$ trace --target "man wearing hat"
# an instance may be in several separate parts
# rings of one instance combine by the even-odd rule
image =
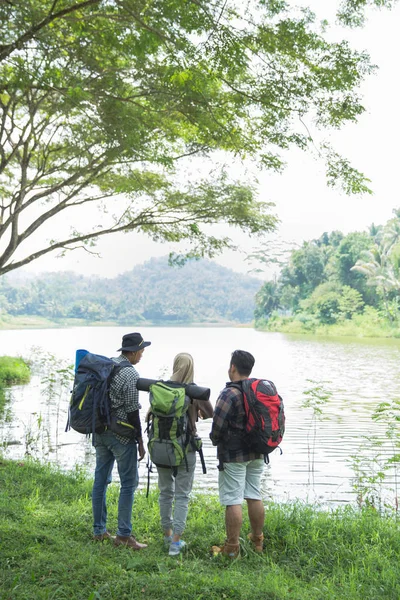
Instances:
[[[143,443],[139,411],[140,407],[138,391],[136,385],[139,375],[134,366],[141,360],[145,347],[149,346],[152,342],[144,341],[140,333],[131,333],[123,336],[120,356],[112,359],[118,364],[124,363],[124,367],[117,371],[110,384],[111,414],[122,422],[128,423],[134,427],[135,438],[125,436],[108,429],[100,434],[94,434],[93,441],[96,451],[96,464],[94,482],[92,494],[92,503],[94,522],[94,540],[103,541],[112,537],[106,529],[107,510],[106,501],[107,486],[111,482],[113,466],[116,460],[120,481],[120,492],[118,506],[118,525],[117,534],[114,540],[115,546],[124,545],[134,550],[140,550],[148,546],[138,542],[132,534],[132,525],[131,521],[134,493],[138,484],[138,452],[140,461],[144,458],[145,452]]]

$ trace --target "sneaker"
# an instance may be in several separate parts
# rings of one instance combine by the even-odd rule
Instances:
[[[140,543],[136,540],[134,536],[121,536],[117,535],[114,541],[114,545],[117,546],[122,546],[120,545],[126,546],[132,549],[133,550],[141,550],[145,548],[147,548],[147,544]]]
[[[168,536],[164,536],[164,546],[165,548],[169,548],[170,544],[172,543],[173,537],[172,535]]]
[[[169,548],[169,553],[168,551],[169,556],[175,556],[179,555],[186,546],[186,542],[182,541],[184,540],[180,540],[176,542],[171,542]]]
[[[113,540],[116,538],[107,531],[106,531],[103,533],[98,535],[94,535],[92,540],[102,542],[106,540]]]

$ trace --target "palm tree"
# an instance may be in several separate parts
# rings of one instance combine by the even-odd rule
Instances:
[[[255,315],[256,319],[264,317],[264,318],[268,318],[274,310],[278,310],[280,307],[280,296],[278,292],[278,287],[276,281],[269,281],[264,283],[260,290],[256,293],[256,304]]]
[[[390,232],[388,229],[388,236],[382,238],[382,244],[362,253],[361,257],[351,269],[364,274],[367,278],[368,285],[376,286],[378,291],[382,296],[387,316],[391,322],[393,318],[390,312],[388,302],[388,293],[400,290],[400,281],[396,276],[393,264],[390,259],[390,254],[396,242],[390,242]],[[393,241],[396,236],[392,235]]]

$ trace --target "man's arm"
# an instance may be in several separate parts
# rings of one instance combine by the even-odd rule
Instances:
[[[208,399],[207,401],[196,401],[196,405],[198,416],[202,419],[207,419],[213,417],[213,408],[211,403]]]
[[[134,368],[126,368],[120,371],[123,381],[124,399],[128,422],[135,427],[136,433],[136,438],[138,443],[139,461],[143,459],[145,455],[139,411],[140,407],[139,400],[139,394],[137,388],[137,381],[139,377],[138,374]]]
[[[213,419],[212,430],[211,428],[210,438],[214,446],[216,446],[221,442],[222,442],[228,429],[228,421],[229,413],[232,407],[232,399],[228,390],[224,389],[221,393],[217,401],[214,412]]]
[[[136,434],[136,439],[138,443],[139,461],[143,459],[145,455],[144,444],[143,444],[141,424],[140,419],[139,410],[127,413],[127,418],[129,423],[135,428]]]

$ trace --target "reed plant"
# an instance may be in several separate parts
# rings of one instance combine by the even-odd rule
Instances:
[[[113,546],[111,542],[95,543],[91,536],[91,480],[80,468],[66,474],[30,460],[22,462],[1,461],[0,466],[0,562],[0,600],[128,600],[140,598],[148,600],[247,600],[252,597],[261,600],[378,600],[393,600],[400,597],[400,546],[399,523],[389,515],[384,516],[368,508],[361,510],[349,508],[324,511],[302,504],[266,504],[265,550],[262,555],[255,554],[246,539],[249,523],[244,520],[240,559],[234,561],[210,554],[210,546],[224,540],[224,512],[214,494],[201,493],[191,500],[185,539],[188,543],[188,552],[176,558],[169,557],[163,547],[156,490],[152,490],[148,499],[143,492],[136,493],[133,514],[134,532],[140,540],[148,542],[148,548],[140,552]],[[115,532],[119,486],[111,484],[108,491],[109,529]]]
[[[301,404],[301,408],[310,410],[311,417],[307,434],[308,469],[308,485],[314,487],[315,481],[315,460],[318,423],[325,418],[323,414],[323,408],[330,400],[332,396],[331,390],[327,386],[332,382],[316,381],[310,379],[306,379],[309,387],[303,391],[304,398]]]
[[[399,428],[400,416],[400,399],[396,398],[392,399],[389,398],[379,403],[372,414],[372,420],[382,426],[379,434],[365,436],[356,453],[349,458],[355,475],[353,479],[353,488],[357,495],[358,506],[369,505],[381,511],[392,511],[399,515],[399,478],[400,456],[400,432]]]

